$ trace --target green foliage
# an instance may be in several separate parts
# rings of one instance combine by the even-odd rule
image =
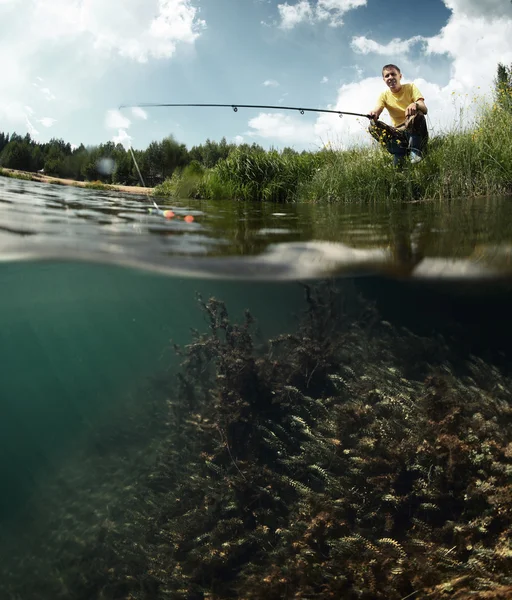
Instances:
[[[119,151],[115,162],[115,166],[112,175],[112,183],[120,185],[134,185],[134,174],[133,172],[134,168],[133,161],[129,153]]]
[[[0,158],[2,167],[19,170],[28,171],[31,169],[31,154],[29,146],[25,141],[11,141],[4,149]]]
[[[315,154],[308,154],[296,155],[289,153],[280,153],[276,151],[262,152],[248,151],[244,149],[237,149],[230,154],[227,159],[219,162],[213,170],[214,177],[205,185],[206,194],[210,197],[214,196],[213,191],[219,182],[226,186],[226,196],[233,199],[241,200],[288,201],[297,200],[297,192],[300,182],[311,178],[320,163],[320,157]],[[211,190],[209,184],[214,186]]]
[[[85,188],[98,190],[103,191],[107,191],[111,189],[111,186],[107,185],[100,181],[93,181],[91,182],[86,182],[84,186]]]
[[[160,197],[189,198],[196,198],[202,196],[201,192],[205,174],[205,169],[198,161],[194,160],[190,164],[183,168],[178,168],[173,172],[172,176],[154,188],[153,195]]]
[[[512,66],[506,66],[499,62],[497,69],[497,75],[495,81],[495,88],[494,92],[496,103],[502,108],[509,111],[512,111]]]
[[[205,143],[191,148],[189,155],[191,160],[195,160],[208,168],[214,167],[219,161],[227,158],[230,153],[237,147],[233,144],[228,144],[225,137],[223,137],[220,142],[217,142],[207,139]]]
[[[2,132],[0,132],[0,155],[4,148],[9,142],[9,134],[5,134]]]

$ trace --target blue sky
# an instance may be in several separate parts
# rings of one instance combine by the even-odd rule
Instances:
[[[65,0],[0,0],[2,79],[0,90],[0,131],[28,133],[42,142],[56,136],[74,144],[94,145],[111,139],[141,148],[170,134],[189,147],[209,139],[256,143],[266,146],[316,149],[327,143],[339,148],[369,142],[365,119],[273,111],[188,108],[178,109],[117,110],[118,105],[145,102],[197,102],[286,105],[368,112],[384,87],[379,73],[383,64],[393,62],[401,66],[405,81],[416,81],[427,101],[431,131],[453,128],[462,107],[469,123],[477,106],[490,91],[498,61],[512,64],[512,4],[507,0],[311,0]]]

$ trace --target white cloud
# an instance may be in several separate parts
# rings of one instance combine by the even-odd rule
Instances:
[[[190,0],[152,0],[152,7],[148,7],[148,3],[141,0],[131,0],[124,2],[117,0],[87,0],[82,6],[79,17],[83,29],[92,36],[94,48],[104,51],[113,51],[139,62],[145,62],[150,58],[170,58],[175,52],[178,43],[193,43],[199,36],[206,25],[205,21],[198,18],[198,9],[193,6]],[[157,12],[156,16],[150,20],[147,17]]]
[[[110,129],[126,129],[130,127],[131,121],[124,115],[118,110],[108,110],[106,114],[105,121],[105,126]]]
[[[263,83],[264,86],[269,87],[275,87],[279,86],[279,83],[275,80],[265,80]]]
[[[308,0],[302,0],[294,5],[288,5],[287,3],[278,5],[278,8],[281,20],[280,27],[283,29],[291,29],[301,22],[308,21],[312,21],[313,17],[313,10]]]
[[[278,8],[280,19],[279,27],[283,29],[291,29],[300,23],[305,22],[311,23],[327,21],[330,26],[335,27],[343,25],[343,15],[349,11],[366,5],[368,0],[302,0],[292,5],[287,3],[279,4]]]
[[[487,88],[491,87],[495,76],[498,61],[509,65],[512,61],[512,47],[510,43],[512,36],[512,8],[509,16],[501,15],[489,21],[489,16],[477,16],[470,18],[466,16],[466,12],[454,12],[447,24],[438,35],[428,39],[427,52],[433,54],[445,54],[452,59],[450,87],[467,91],[475,87]],[[468,0],[467,4],[473,5]]]
[[[245,133],[250,137],[259,137],[265,139],[275,139],[286,144],[301,143],[314,137],[314,124],[290,115],[281,113],[261,113],[257,116],[250,119],[248,124],[251,129]]]
[[[126,130],[122,129],[119,129],[117,135],[113,136],[112,140],[115,144],[119,143],[123,145],[125,149],[127,149],[132,146],[132,142],[133,138],[128,134]]]
[[[367,131],[369,120],[365,117],[357,117],[346,115],[342,117],[332,114],[321,114],[315,124],[315,136],[324,143],[330,142],[332,147],[341,149],[370,143],[371,139]],[[382,90],[383,83],[380,77],[367,78],[362,81],[342,85],[338,91],[338,97],[336,102],[330,109],[364,114],[372,108],[376,99]]]
[[[323,76],[320,82],[322,84],[324,84],[328,82],[329,81],[328,77],[324,76]]]
[[[47,101],[51,101],[56,99],[55,95],[52,93],[48,87],[42,87],[37,83],[33,83],[32,85],[42,94]],[[41,77],[36,79],[41,80]]]
[[[119,57],[142,63],[153,59],[168,59],[174,56],[179,46],[191,46],[207,25],[199,16],[199,9],[194,6],[198,0],[27,0],[21,2],[0,0],[0,18],[2,25],[2,35],[0,39],[0,56],[10,57],[2,63],[2,84],[0,88],[0,121],[4,130],[27,130],[25,106],[30,106],[34,115],[44,118],[48,103],[52,101],[52,111],[60,119],[90,105],[93,100],[91,90]],[[36,133],[32,124],[29,131]]]
[[[233,142],[237,145],[239,145],[243,143],[244,141],[244,137],[240,135],[237,135],[233,138]]]
[[[147,120],[148,118],[147,112],[142,109],[143,108],[137,107],[132,107],[131,111],[133,116],[140,119]]]
[[[462,17],[482,17],[491,21],[497,18],[504,17],[512,18],[512,6],[510,2],[502,0],[444,0],[445,5],[456,15]]]
[[[41,92],[47,100],[55,100],[55,96],[49,89],[45,87],[46,88],[41,88]]]
[[[401,55],[409,52],[413,45],[421,41],[425,41],[424,36],[415,36],[406,40],[395,38],[386,44],[380,44],[364,36],[360,36],[352,38],[351,46],[352,50],[357,53],[364,54],[375,53],[381,55]]]
[[[45,117],[41,119],[38,119],[38,122],[42,124],[43,126],[48,128],[52,126],[56,121],[56,119],[49,117]]]
[[[316,12],[318,20],[328,20],[330,25],[334,27],[343,25],[343,21],[342,18],[345,13],[349,11],[366,5],[368,0],[318,0],[317,5]]]
[[[28,117],[25,118],[25,123],[26,129],[31,136],[33,138],[38,136],[39,132],[34,126]]]

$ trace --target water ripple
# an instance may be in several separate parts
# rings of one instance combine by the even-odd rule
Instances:
[[[81,260],[125,265],[159,272],[195,276],[246,279],[303,279],[335,275],[375,274],[420,280],[507,280],[512,270],[512,208],[503,199],[445,204],[403,205],[378,207],[250,204],[233,202],[177,202],[161,208],[171,209],[175,216],[168,219],[151,212],[152,202],[150,198],[65,186],[54,186],[0,177],[0,260]],[[193,215],[193,222],[184,221],[185,215]]]

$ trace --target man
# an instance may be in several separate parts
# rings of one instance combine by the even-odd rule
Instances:
[[[387,148],[394,157],[395,166],[401,164],[408,152],[411,162],[416,163],[422,160],[426,144],[428,140],[428,132],[425,117],[428,111],[422,94],[414,83],[401,84],[402,75],[400,70],[395,64],[388,64],[383,67],[382,73],[383,79],[388,89],[380,95],[376,107],[368,114],[374,120],[369,129],[370,134]],[[388,111],[394,127],[390,127],[378,119],[384,109]]]

